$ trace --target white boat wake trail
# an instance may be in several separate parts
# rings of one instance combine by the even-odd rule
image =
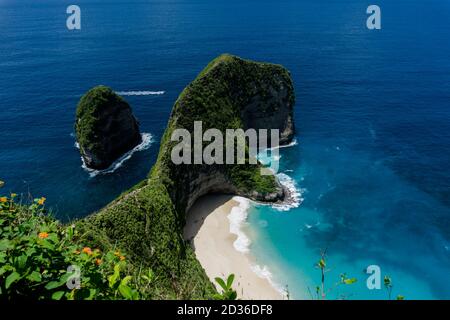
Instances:
[[[115,92],[119,95],[124,96],[142,96],[157,95],[161,95],[165,94],[165,91],[119,91]]]

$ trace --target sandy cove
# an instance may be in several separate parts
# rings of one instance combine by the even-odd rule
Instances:
[[[184,230],[184,238],[189,241],[195,252],[197,258],[205,270],[207,275],[216,286],[220,290],[214,280],[215,276],[224,278],[231,274],[235,274],[235,280],[233,286],[237,293],[239,299],[252,300],[264,299],[271,300],[283,299],[283,296],[270,283],[267,278],[261,278],[251,269],[254,264],[252,258],[249,254],[240,252],[234,248],[233,244],[238,236],[230,232],[230,223],[228,217],[233,207],[238,206],[238,202],[233,200],[232,196],[222,195],[209,195],[198,199],[189,212],[187,216],[186,226]]]

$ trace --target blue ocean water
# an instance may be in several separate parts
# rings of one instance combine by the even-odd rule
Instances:
[[[366,9],[371,2],[356,0],[242,0],[106,1],[0,0],[0,179],[6,181],[6,190],[45,197],[61,219],[80,217],[99,209],[119,194],[145,177],[156,158],[160,140],[174,101],[181,91],[212,58],[226,51],[246,58],[283,64],[291,71],[297,95],[296,120],[298,145],[281,150],[281,171],[293,178],[304,199],[299,207],[281,212],[266,206],[252,208],[247,232],[252,240],[252,249],[260,264],[268,266],[278,284],[288,284],[292,297],[309,298],[308,287],[313,291],[320,278],[314,265],[322,248],[328,249],[327,287],[333,287],[342,272],[359,279],[352,287],[336,288],[329,293],[330,298],[348,293],[353,298],[386,298],[385,291],[366,289],[364,269],[371,264],[379,265],[383,275],[391,275],[394,284],[393,295],[401,294],[408,298],[450,298],[450,107],[450,23],[450,3],[445,0],[377,0],[382,10],[382,30],[371,31],[366,28]],[[76,104],[83,93],[97,84],[105,84],[117,91],[166,91],[163,95],[127,96],[144,132],[152,134],[154,143],[148,149],[137,152],[115,172],[92,177],[84,170],[72,135]],[[66,6],[77,3],[82,9],[82,30],[73,32],[66,29]]]

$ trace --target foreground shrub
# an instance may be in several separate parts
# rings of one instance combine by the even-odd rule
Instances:
[[[135,299],[142,298],[137,286],[152,281],[152,270],[147,270],[137,279],[130,274],[126,258],[119,250],[103,251],[83,245],[75,225],[64,226],[54,219],[45,214],[45,198],[34,199],[31,205],[24,206],[16,203],[17,194],[12,194],[8,196],[0,196],[0,299],[15,299],[19,298],[38,299]]]

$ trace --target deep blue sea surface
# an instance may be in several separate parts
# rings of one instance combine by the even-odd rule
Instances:
[[[116,1],[0,0],[0,180],[7,182],[4,190],[46,197],[60,219],[80,217],[99,209],[119,194],[144,178],[155,160],[172,105],[180,92],[212,58],[225,52],[251,59],[281,63],[292,72],[297,96],[295,113],[298,145],[281,150],[281,171],[295,180],[303,201],[299,207],[283,212],[267,206],[252,208],[247,229],[258,264],[268,266],[276,282],[282,285],[288,284],[292,297],[307,298],[321,279],[315,265],[321,249],[328,249],[327,287],[332,288],[342,272],[359,280],[352,287],[334,288],[327,296],[332,299],[346,293],[355,299],[386,297],[386,291],[366,289],[364,269],[371,264],[379,265],[383,276],[390,275],[394,283],[393,296],[401,294],[408,298],[450,298],[450,3],[446,0],[377,0],[382,12],[382,30],[371,31],[366,28],[366,9],[372,2],[356,0],[194,0]],[[153,141],[149,148],[137,152],[116,171],[92,177],[83,169],[78,150],[74,147],[73,126],[77,102],[84,92],[98,84],[108,85],[117,91],[165,91],[162,95],[126,96],[141,124],[141,131],[152,135]],[[66,6],[78,3],[82,12],[82,30],[69,32],[66,28]]]

